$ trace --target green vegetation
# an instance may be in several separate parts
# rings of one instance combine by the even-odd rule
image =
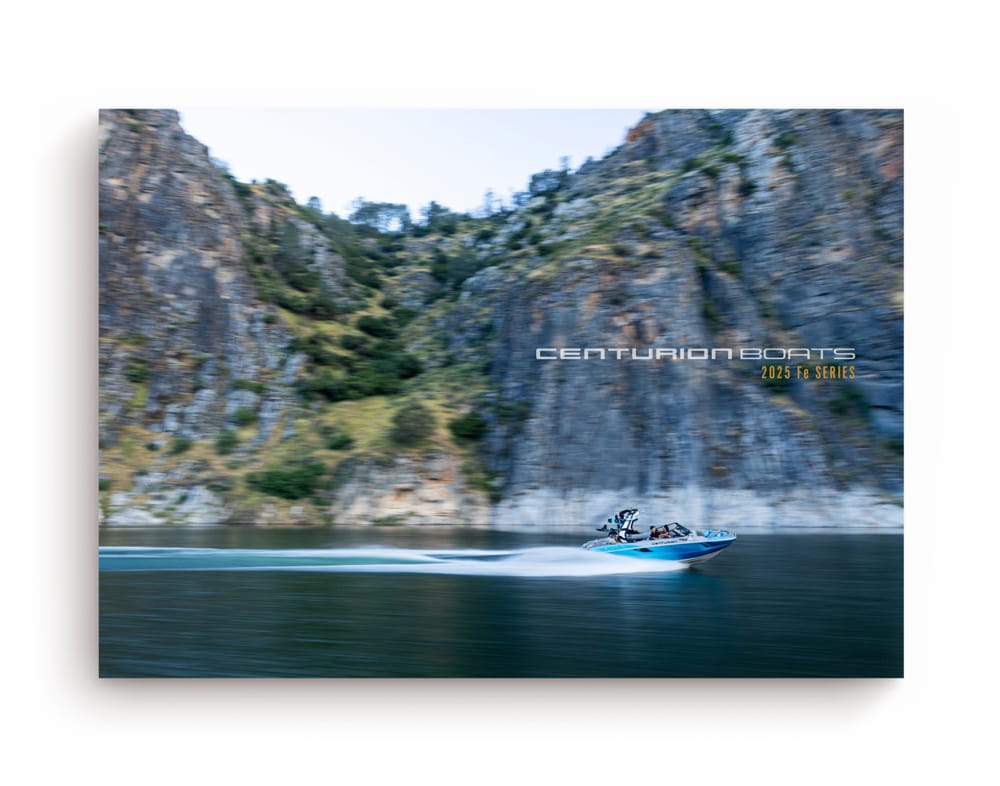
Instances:
[[[568,184],[569,175],[565,161],[563,167],[559,170],[548,169],[531,176],[529,183],[529,195],[534,196],[553,197]]]
[[[125,375],[128,380],[134,383],[142,383],[148,381],[150,374],[150,369],[148,360],[142,357],[134,356],[127,361],[125,368]]]
[[[377,269],[372,264],[372,260],[356,252],[352,252],[345,255],[345,271],[349,278],[366,287],[373,289],[380,289],[382,285]]]
[[[405,204],[399,204],[379,202],[370,202],[363,199],[358,199],[353,202],[354,211],[349,218],[352,223],[364,225],[383,233],[392,232],[406,231],[413,227],[409,211]]]
[[[263,382],[254,382],[243,379],[236,379],[232,385],[233,390],[248,390],[255,393],[259,396],[264,394],[265,386]]]
[[[527,420],[531,413],[530,406],[527,401],[517,401],[515,402],[499,402],[494,405],[494,412],[501,421],[510,422],[520,422]]]
[[[719,270],[737,278],[740,277],[742,271],[741,266],[739,261],[733,258],[728,258],[720,261],[718,265]]]
[[[175,437],[171,442],[168,453],[172,456],[179,455],[188,451],[193,446],[193,440],[186,437]]]
[[[439,248],[435,248],[430,268],[431,275],[439,282],[446,285],[451,290],[458,290],[462,283],[479,269],[476,259],[471,253],[463,252],[447,254]],[[537,240],[541,240],[540,235]]]
[[[288,348],[290,352],[300,352],[305,353],[313,364],[323,366],[338,366],[342,358],[328,347],[329,341],[325,335],[318,331],[306,337],[298,336],[290,343]]]
[[[225,430],[218,435],[215,445],[216,452],[220,455],[226,455],[232,452],[238,443],[238,438],[235,432],[231,430]]]
[[[252,203],[253,191],[251,186],[236,179],[225,162],[213,158],[212,162],[223,177],[232,187],[245,213],[249,214],[252,213]]]
[[[701,168],[701,172],[709,177],[714,180],[718,179],[720,172],[720,170],[718,166],[714,164],[704,164]]]
[[[472,411],[449,421],[448,425],[449,429],[455,438],[459,440],[477,440],[482,438],[485,434],[487,430],[487,422],[479,413]]]
[[[149,389],[145,383],[137,383],[132,398],[129,403],[130,409],[139,410],[146,406],[148,399]]]
[[[316,459],[307,459],[292,467],[274,468],[248,474],[245,481],[251,488],[267,495],[290,500],[298,500],[312,495],[326,471],[324,465]]]
[[[396,338],[397,332],[390,319],[381,319],[371,316],[366,315],[359,318],[357,322],[358,329],[371,336],[378,338]]]
[[[791,132],[784,132],[775,137],[775,145],[781,150],[786,150],[799,139],[796,134]]]
[[[346,389],[347,398],[356,399],[380,395],[395,395],[402,392],[402,381],[390,356],[370,359],[362,359],[353,364],[350,374],[344,378]]]
[[[346,350],[362,354],[371,354],[370,342],[364,336],[348,333],[340,337],[340,345]]]
[[[253,409],[242,407],[236,410],[233,416],[234,422],[240,427],[245,427],[256,423],[258,418],[256,413]]]
[[[329,348],[327,337],[317,332],[306,338],[297,338],[292,343],[292,348],[307,353],[313,366],[311,375],[299,382],[299,389],[308,398],[324,398],[331,402],[377,395],[394,395],[402,392],[402,381],[415,377],[424,371],[422,365],[416,357],[405,351],[402,343],[396,339],[397,331],[391,318],[379,318],[365,314],[356,323],[367,335],[347,333],[340,337],[339,343],[349,354],[338,354]],[[329,367],[338,368],[340,372],[335,372]]]
[[[430,234],[440,234],[446,236],[451,236],[456,232],[460,220],[462,216],[433,201],[421,209],[422,223],[415,228],[414,233],[418,238]]]
[[[266,178],[264,185],[267,191],[273,196],[282,197],[288,194],[288,187],[284,184],[272,178]]]
[[[390,356],[395,364],[395,372],[400,379],[409,379],[422,373],[423,368],[418,358],[410,354],[401,352],[396,352]]]
[[[324,447],[329,450],[335,450],[339,451],[351,449],[355,444],[354,440],[350,434],[344,430],[327,427],[323,427],[321,431],[324,441]]]
[[[298,384],[299,391],[308,398],[324,398],[332,403],[350,398],[347,385],[342,376],[338,376],[326,368],[315,375],[301,380]]]
[[[830,410],[835,414],[842,416],[850,414],[861,416],[867,415],[868,410],[868,404],[863,392],[858,385],[849,381],[843,381],[837,385],[836,391],[829,401]]]
[[[721,329],[723,322],[722,318],[715,304],[710,300],[707,299],[702,302],[702,314],[712,330],[717,330]]]
[[[709,250],[704,247],[701,238],[695,235],[688,237],[688,245],[694,254],[696,259],[700,264],[709,265],[712,261],[712,256]]]
[[[353,225],[333,214],[324,215],[318,200],[312,200],[308,206],[295,206],[298,215],[281,223],[276,222],[262,235],[248,239],[245,244],[247,265],[261,299],[279,306],[299,315],[318,320],[333,320],[358,307],[349,301],[357,296],[349,292],[338,292],[339,300],[323,280],[318,262],[315,233],[311,233],[309,244],[304,242],[302,223],[310,224],[319,234],[329,251],[343,257],[346,276],[364,288],[379,289],[382,285],[381,274],[398,264],[397,253],[401,247],[371,226],[365,224]],[[292,202],[286,192],[280,192],[279,184],[267,190]]]
[[[411,447],[418,444],[427,438],[435,430],[435,416],[425,405],[415,401],[409,401],[402,405],[392,420],[393,426],[390,437],[393,442],[402,446]]]
[[[298,246],[298,230],[286,232],[279,245],[276,240],[261,240],[247,243],[247,267],[254,282],[259,296],[263,301],[273,303],[294,313],[318,319],[331,319],[337,315],[336,305],[331,294],[322,282],[319,274],[308,267]],[[296,226],[289,221],[289,226]]]
[[[406,515],[398,515],[387,516],[374,518],[372,522],[373,525],[379,527],[385,527],[400,526],[406,524]]]

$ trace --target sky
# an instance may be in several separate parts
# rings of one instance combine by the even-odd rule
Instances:
[[[304,204],[311,195],[319,197],[325,210],[347,218],[355,198],[407,204],[414,218],[432,200],[460,212],[481,208],[487,188],[508,203],[513,192],[525,190],[532,173],[559,167],[562,156],[569,157],[570,168],[576,169],[589,157],[599,158],[622,143],[627,130],[643,116],[645,110],[550,110],[284,109],[180,108],[184,130],[209,147],[212,157],[225,162],[240,181],[273,179],[288,185],[297,201]]]

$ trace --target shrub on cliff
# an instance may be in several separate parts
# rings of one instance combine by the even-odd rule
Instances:
[[[348,387],[344,380],[327,369],[323,369],[318,375],[299,381],[298,386],[301,392],[308,397],[317,398],[325,398],[329,401],[334,402],[344,400],[350,397]]]
[[[832,412],[841,416],[850,414],[865,416],[868,411],[868,403],[862,390],[857,384],[846,381],[838,385],[836,391],[829,401],[829,406]]]
[[[249,408],[241,407],[234,412],[234,421],[238,426],[243,427],[251,425],[257,422],[257,415],[255,411]]]
[[[358,328],[363,332],[371,336],[378,338],[394,338],[397,333],[390,319],[381,319],[368,315],[359,318],[356,323]]]
[[[456,291],[465,280],[477,272],[478,268],[477,262],[475,257],[464,252],[451,256],[444,253],[441,249],[436,248],[430,266],[430,274],[437,281],[448,286]]]
[[[329,292],[321,286],[318,291],[314,292],[311,296],[306,307],[306,315],[323,320],[329,320],[334,318],[337,314],[337,307],[335,302]]]
[[[327,449],[332,450],[348,450],[354,445],[354,441],[350,434],[345,431],[339,430],[334,430],[324,433],[324,444]]]
[[[433,413],[425,406],[417,402],[408,402],[403,404],[393,418],[393,428],[390,435],[393,442],[405,446],[412,446],[426,439],[433,431],[435,427],[435,419]]]
[[[125,368],[125,376],[129,381],[137,384],[147,381],[150,375],[150,370],[148,361],[144,358],[138,357],[132,357],[127,362]]]
[[[340,337],[340,345],[345,349],[352,352],[356,352],[362,354],[370,354],[370,350],[369,341],[363,336],[352,334],[345,334]]]
[[[482,438],[485,434],[487,430],[487,423],[483,417],[478,413],[473,411],[452,419],[448,424],[449,429],[455,438],[461,440],[477,440]]]
[[[348,277],[365,286],[376,289],[381,289],[381,281],[376,268],[372,261],[353,249],[347,249],[344,254],[345,262],[345,271]]]
[[[378,395],[396,395],[402,391],[402,385],[396,369],[390,360],[382,358],[372,360],[364,359],[355,364],[345,381],[348,398],[357,399]]]
[[[192,447],[193,442],[190,438],[184,437],[175,437],[170,446],[169,451],[169,455],[178,455],[184,453]]]
[[[314,459],[307,459],[300,464],[285,468],[274,468],[248,474],[246,478],[247,484],[252,488],[268,495],[290,500],[297,500],[311,495],[326,471],[322,463]]]
[[[397,355],[394,359],[396,375],[401,379],[409,379],[422,373],[423,369],[422,365],[416,357],[406,353]]]
[[[322,366],[336,366],[339,361],[338,355],[327,348],[327,339],[322,333],[314,333],[307,337],[296,337],[290,343],[287,349],[291,352],[302,352],[308,355],[310,359],[314,364]]]
[[[225,455],[231,453],[235,448],[238,443],[237,435],[232,430],[226,430],[219,434],[216,440],[216,452],[220,455]]]
[[[263,395],[266,386],[261,382],[239,378],[233,381],[232,386],[232,390],[247,390],[253,392],[259,396]]]

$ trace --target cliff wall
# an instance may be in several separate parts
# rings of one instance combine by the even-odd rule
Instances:
[[[666,111],[645,117],[614,152],[577,170],[539,173],[515,206],[478,218],[443,210],[391,232],[348,222],[295,202],[279,182],[240,184],[182,129],[176,112],[110,111],[101,113],[100,210],[102,520],[106,523],[452,523],[511,528],[579,526],[633,502],[651,515],[734,525],[901,525],[903,417],[903,119],[894,111]],[[745,348],[810,349],[789,361],[738,359]],[[655,350],[732,349],[736,357],[698,361]],[[398,424],[416,401],[427,425],[411,441]],[[605,348],[605,358],[540,360],[564,349]],[[833,348],[852,348],[857,357],[832,361]],[[767,377],[771,365],[789,369],[789,379]]]

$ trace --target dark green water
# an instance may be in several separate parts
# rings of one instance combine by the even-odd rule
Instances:
[[[903,674],[902,535],[842,534],[743,535],[720,556],[694,569],[620,573],[599,555],[582,555],[575,547],[587,536],[532,536],[470,531],[391,529],[343,532],[211,528],[103,531],[100,580],[100,676],[269,677],[783,677],[895,677]],[[121,546],[173,548],[132,551]]]

